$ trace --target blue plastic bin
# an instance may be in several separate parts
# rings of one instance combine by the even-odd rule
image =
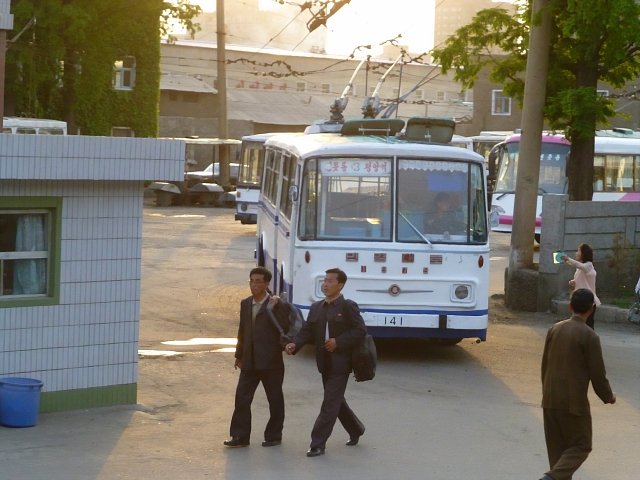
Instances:
[[[0,424],[10,427],[30,427],[36,425],[38,417],[40,398],[40,392],[43,385],[42,381],[36,379],[16,377],[0,378]]]

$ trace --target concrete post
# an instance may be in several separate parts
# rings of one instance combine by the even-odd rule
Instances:
[[[538,295],[537,310],[544,312],[551,310],[551,301],[567,290],[563,275],[559,275],[561,267],[566,269],[563,264],[556,264],[553,260],[553,252],[559,250],[567,251],[568,247],[565,243],[565,217],[568,195],[544,195],[542,208],[543,222],[548,225],[552,224],[553,228],[547,228],[541,240],[539,255]]]
[[[223,139],[228,139],[227,99],[226,78],[226,50],[224,4],[224,0],[216,0],[217,40],[217,86],[219,106],[218,121],[218,136]],[[222,187],[226,189],[230,189],[229,145],[219,145],[220,182]]]
[[[531,297],[531,285],[537,285],[533,268],[533,243],[540,164],[541,138],[543,126],[543,111],[545,99],[552,16],[548,0],[533,0],[531,30],[527,63],[523,106],[521,148],[516,184],[516,193],[514,209],[514,219],[509,266],[506,278],[506,303],[509,308],[528,311],[537,309],[537,299]]]

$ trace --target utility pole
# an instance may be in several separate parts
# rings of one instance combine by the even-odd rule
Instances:
[[[217,38],[217,75],[218,109],[218,137],[226,140],[229,136],[228,131],[227,108],[226,69],[226,48],[224,10],[224,0],[216,0]],[[225,190],[230,188],[229,145],[219,145],[219,168],[220,176],[219,180]]]
[[[533,0],[531,29],[526,70],[522,117],[522,130],[520,160],[517,174],[513,229],[511,239],[511,250],[506,285],[506,305],[512,309],[535,311],[537,307],[537,295],[531,296],[532,291],[537,292],[537,273],[533,268],[533,247],[540,164],[541,140],[544,120],[543,111],[545,102],[552,19],[549,0]]]
[[[0,131],[2,130],[2,126],[4,113],[4,95],[5,73],[5,66],[7,46],[7,31],[13,30],[13,15],[10,14],[10,0],[0,0]]]

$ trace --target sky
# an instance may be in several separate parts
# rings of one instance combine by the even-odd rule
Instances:
[[[351,0],[349,4],[343,7],[329,21],[327,27],[327,35],[326,52],[332,54],[350,54],[356,46],[369,44],[373,47],[400,34],[403,36],[397,43],[410,46],[410,51],[418,53],[425,52],[432,48],[433,34],[433,12],[435,0]],[[216,0],[191,0],[191,3],[198,4],[206,11],[215,11]],[[277,9],[282,7],[274,0],[260,0],[260,7]],[[379,47],[365,53],[380,53],[383,49]],[[394,8],[389,8],[390,3]]]

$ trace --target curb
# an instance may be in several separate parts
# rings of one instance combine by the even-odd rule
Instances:
[[[603,304],[598,306],[596,312],[596,322],[602,321],[612,323],[628,323],[627,316],[628,309],[617,307],[610,305]],[[553,313],[561,314],[567,318],[571,315],[569,309],[569,300],[553,300],[551,309]]]

